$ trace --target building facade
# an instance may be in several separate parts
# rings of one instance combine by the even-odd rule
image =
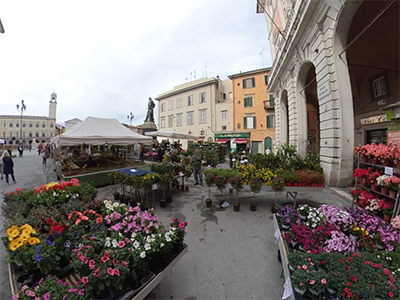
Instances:
[[[241,134],[240,138],[236,136],[230,143],[236,144],[235,148],[238,150],[250,149],[251,153],[264,153],[268,147],[272,151],[275,138],[275,130],[274,97],[268,93],[268,86],[270,67],[261,69],[239,73],[228,76],[232,81],[233,89],[233,99],[234,131]],[[244,138],[243,132],[248,132],[248,139]]]
[[[218,76],[215,78],[203,78],[177,86],[172,90],[162,94],[155,98],[158,102],[158,131],[174,131],[184,133],[192,134],[199,137],[198,141],[207,141],[214,142],[216,132],[232,130],[232,102],[230,94],[232,90],[231,81],[227,80],[223,81]],[[181,140],[182,148],[187,148],[188,140]],[[224,114],[224,118],[221,118],[222,114]]]
[[[354,145],[376,142],[387,142],[388,132],[399,132],[400,126],[394,120],[397,115],[389,112],[399,104],[399,75],[400,71],[399,50],[400,23],[399,18],[399,1],[335,0],[258,0],[257,11],[266,15],[273,61],[269,82],[269,91],[275,98],[276,147],[287,142],[297,146],[299,153],[304,156],[308,153],[319,154],[326,178],[326,183],[331,186],[341,186],[350,184],[352,177],[354,161]]]
[[[42,116],[32,116],[20,114],[12,115],[0,115],[0,138],[5,140],[6,144],[10,145],[22,143],[23,144],[28,144],[43,142],[49,142],[51,138],[55,137],[56,133],[56,119],[57,97],[56,93],[52,93],[49,103],[49,112],[48,117]]]

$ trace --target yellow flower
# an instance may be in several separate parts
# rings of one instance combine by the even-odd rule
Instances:
[[[19,238],[20,239],[25,242],[30,238],[30,235],[28,234],[24,234],[24,233],[20,235]]]
[[[14,251],[18,248],[22,246],[25,243],[19,238],[16,239],[9,243],[9,246],[8,246],[10,250]]]
[[[13,237],[9,236],[8,239],[9,241],[13,241],[15,239]]]
[[[35,237],[31,237],[28,239],[28,243],[31,245],[39,244],[40,242],[41,241],[37,238]]]
[[[17,229],[15,229],[11,232],[10,236],[14,238],[18,237],[20,235],[20,231]]]
[[[52,182],[46,185],[46,190],[47,190],[56,185],[58,185],[58,183],[56,182]]]
[[[28,229],[33,231],[33,230],[32,226],[28,224],[24,224],[24,225],[20,227],[20,230]]]
[[[7,236],[11,236],[12,232],[16,229],[18,230],[20,228],[14,225],[12,227],[8,228],[6,232]]]

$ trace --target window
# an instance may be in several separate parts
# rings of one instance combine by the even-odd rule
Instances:
[[[182,114],[177,114],[176,117],[176,126],[182,126]]]
[[[256,129],[256,117],[251,116],[249,117],[244,117],[244,124],[243,128],[246,129]]]
[[[3,137],[5,138],[6,137],[6,133],[4,131],[3,133]]]
[[[165,128],[165,117],[162,117],[160,120],[161,124],[160,125],[161,128]]]
[[[187,102],[188,104],[186,105],[191,106],[193,105],[193,95],[189,95],[187,98]]]
[[[165,112],[165,103],[161,103],[161,104],[160,108],[161,112]]]
[[[227,126],[222,126],[222,130],[226,130],[227,128]]]
[[[31,124],[29,124],[29,127],[33,127],[33,125]]]
[[[168,110],[172,110],[173,108],[173,100],[169,100],[168,103]]]
[[[6,123],[3,123],[3,126],[6,127]]]
[[[22,134],[25,139],[25,132],[22,133]]]
[[[11,123],[10,122],[9,127],[13,127],[13,123]]]
[[[193,116],[193,112],[188,112],[186,116],[186,125],[193,125],[194,123]]]
[[[266,118],[266,128],[275,128],[274,124],[275,120],[275,118],[273,114],[269,115],[267,115]]]
[[[16,127],[19,127],[19,123],[16,123]]]
[[[221,119],[227,119],[227,110],[223,110],[225,111],[221,111]]]
[[[39,124],[36,124],[37,129],[39,126]]]
[[[42,137],[45,137],[45,133],[42,133]]]
[[[178,98],[176,101],[176,108],[181,108],[182,106],[182,98]]]
[[[32,133],[29,133],[29,137],[32,137]]]
[[[207,122],[206,117],[206,110],[199,110],[199,124],[203,124]]]
[[[43,122],[42,127],[43,128],[47,127],[46,126]]]
[[[50,128],[53,128],[53,124],[50,124]]]
[[[244,90],[246,88],[251,88],[255,87],[255,79],[253,78],[246,78],[248,79],[243,79],[243,86]]]
[[[380,99],[387,94],[387,89],[385,76],[380,76],[372,81],[373,91],[373,95],[375,99]]]
[[[232,100],[233,98],[233,93],[231,92],[229,92],[229,99]]]
[[[22,126],[25,127],[26,127],[26,124],[24,122]]]
[[[201,92],[200,95],[200,99],[199,103],[205,103],[206,101],[206,93],[205,92]]]
[[[168,125],[169,129],[171,127],[173,127],[173,115],[169,115],[171,116],[168,116]]]
[[[266,75],[264,76],[265,82],[266,87],[268,84],[268,75]]]
[[[38,137],[39,137],[39,133],[36,133],[35,136]]]
[[[245,95],[244,102],[244,107],[253,107],[253,96],[251,95],[247,95],[246,97]]]

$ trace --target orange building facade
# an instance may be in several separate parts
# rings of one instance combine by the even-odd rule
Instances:
[[[268,94],[268,84],[270,68],[261,69],[239,73],[228,76],[232,81],[234,105],[233,103],[233,119],[234,131],[243,132],[249,132],[249,139],[244,147],[250,148],[250,152],[254,154],[259,153],[264,153],[267,148],[274,152],[275,130],[275,117],[274,100],[273,96]],[[243,145],[237,145],[236,150],[243,150]]]

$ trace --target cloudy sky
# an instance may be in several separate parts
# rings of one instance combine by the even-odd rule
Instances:
[[[115,118],[128,124],[127,116],[131,111],[134,115],[133,125],[143,124],[146,113],[148,96],[154,98],[178,85],[194,79],[194,70],[197,78],[219,76],[224,80],[231,74],[272,66],[265,15],[256,13],[256,0],[200,0],[104,1],[100,0],[40,1],[3,1],[0,5],[0,15],[5,31],[0,37],[0,114],[19,114],[15,106],[23,99],[27,108],[25,115],[47,116],[51,92],[55,91],[58,97],[57,124],[75,118],[84,119],[89,116]]]

